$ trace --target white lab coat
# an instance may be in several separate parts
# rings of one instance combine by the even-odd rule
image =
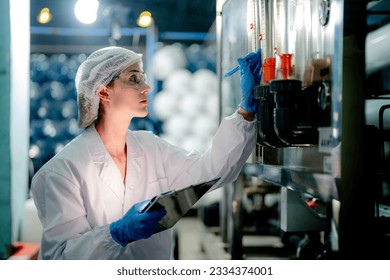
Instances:
[[[150,239],[135,241],[123,248],[113,240],[109,231],[109,225],[123,216],[132,205],[166,191],[180,188],[218,176],[222,177],[216,188],[236,179],[243,165],[253,150],[256,138],[255,123],[246,121],[237,112],[223,120],[214,138],[211,148],[204,153],[189,152],[174,146],[147,131],[127,131],[127,172],[125,185],[123,182],[119,170],[103,144],[94,126],[88,128],[41,168],[32,180],[32,193],[43,228],[39,258],[44,259],[170,259],[172,241],[170,229],[153,235]]]

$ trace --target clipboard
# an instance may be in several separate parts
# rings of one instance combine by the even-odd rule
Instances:
[[[215,178],[215,179],[186,187],[178,190],[174,190],[163,193],[152,198],[139,212],[145,212],[163,208],[167,211],[167,213],[155,228],[154,233],[158,233],[159,232],[170,228],[174,226],[194,205],[197,201],[217,183],[220,178]]]

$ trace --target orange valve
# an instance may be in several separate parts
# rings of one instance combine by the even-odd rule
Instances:
[[[292,64],[292,54],[283,54],[279,57],[281,57],[281,61],[280,72],[281,72],[284,79],[289,79],[292,75],[293,71]]]
[[[268,58],[266,58],[263,65],[263,76],[264,82],[268,84],[270,81],[275,79],[275,72],[276,58],[272,57]]]

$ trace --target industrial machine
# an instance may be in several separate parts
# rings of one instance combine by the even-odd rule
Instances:
[[[374,31],[368,28],[367,15],[375,9],[364,0],[218,0],[217,5],[217,27],[218,73],[220,84],[221,106],[221,117],[231,114],[240,102],[239,74],[223,80],[223,75],[238,64],[236,59],[261,47],[263,64],[261,84],[255,88],[255,96],[259,101],[257,147],[243,170],[243,179],[238,180],[237,186],[231,187],[226,204],[240,205],[243,189],[254,184],[260,189],[273,191],[272,185],[280,187],[280,225],[282,241],[287,245],[297,246],[297,258],[320,259],[366,259],[390,257],[389,237],[388,188],[390,175],[388,150],[389,132],[388,100],[385,70],[390,64],[384,50],[381,55],[377,52],[385,43],[378,43],[384,32],[373,35]],[[231,252],[240,252],[234,257],[240,257],[243,250],[240,243],[243,234],[236,208],[228,206],[224,235]]]

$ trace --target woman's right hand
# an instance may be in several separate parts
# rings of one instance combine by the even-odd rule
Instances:
[[[145,212],[141,212],[147,201],[146,201],[142,201],[132,206],[126,214],[122,218],[115,222],[110,225],[110,232],[113,239],[122,246],[124,247],[130,242],[142,239],[146,239],[150,237],[153,233],[158,223],[167,213],[165,209],[159,209]]]

